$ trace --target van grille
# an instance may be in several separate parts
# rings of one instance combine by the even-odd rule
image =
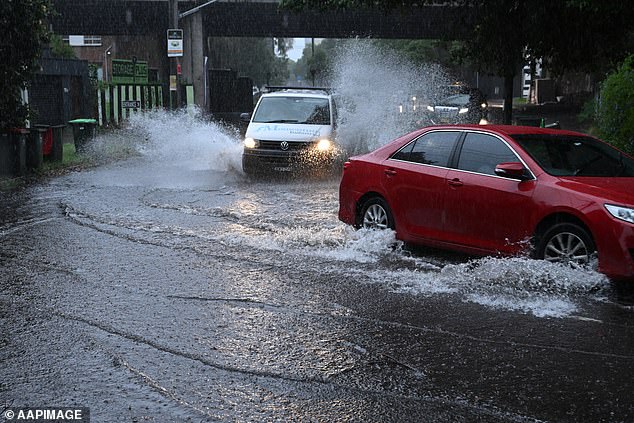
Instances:
[[[259,140],[259,147],[257,147],[261,149],[274,150],[282,150],[281,145],[283,141],[263,140]],[[289,147],[286,151],[298,151],[308,149],[314,142],[288,142]]]

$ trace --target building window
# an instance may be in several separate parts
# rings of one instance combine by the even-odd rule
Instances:
[[[63,41],[68,43],[69,45],[74,47],[79,46],[102,46],[102,40],[101,36],[95,35],[68,35],[63,37],[62,36]]]

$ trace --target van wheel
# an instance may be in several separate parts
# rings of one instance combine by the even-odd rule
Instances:
[[[392,213],[386,201],[380,197],[372,197],[365,202],[361,208],[360,221],[360,227],[371,229],[394,229],[395,225]]]
[[[538,259],[543,259],[550,262],[554,262],[566,264],[573,266],[586,266],[591,264],[593,259],[596,255],[596,247],[592,238],[588,232],[583,228],[573,223],[559,223],[550,228],[538,237],[538,241],[536,255]]]

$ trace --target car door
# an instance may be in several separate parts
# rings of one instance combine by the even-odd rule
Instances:
[[[439,130],[425,133],[402,148],[384,162],[383,185],[389,196],[388,200],[394,214],[397,232],[401,238],[408,240],[416,240],[414,238],[437,239],[441,236],[444,217],[444,196],[447,189],[446,180],[448,162],[455,148],[460,132]]]
[[[449,242],[478,249],[509,253],[519,251],[526,247],[531,232],[530,217],[535,209],[532,198],[536,182],[534,179],[522,181],[495,175],[495,168],[497,164],[505,162],[522,162],[505,141],[494,135],[476,132],[467,132],[460,146],[455,165],[447,174],[448,189],[445,201],[446,218],[444,231]]]

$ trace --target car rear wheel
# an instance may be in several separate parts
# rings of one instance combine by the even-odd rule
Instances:
[[[573,266],[587,266],[593,264],[593,260],[596,255],[596,248],[591,236],[584,228],[572,223],[561,223],[553,226],[544,233],[539,239],[537,250],[537,258],[552,262],[567,264]]]
[[[364,228],[375,229],[394,229],[394,222],[391,211],[386,201],[380,197],[372,197],[365,202],[361,209],[361,219],[360,226]]]

